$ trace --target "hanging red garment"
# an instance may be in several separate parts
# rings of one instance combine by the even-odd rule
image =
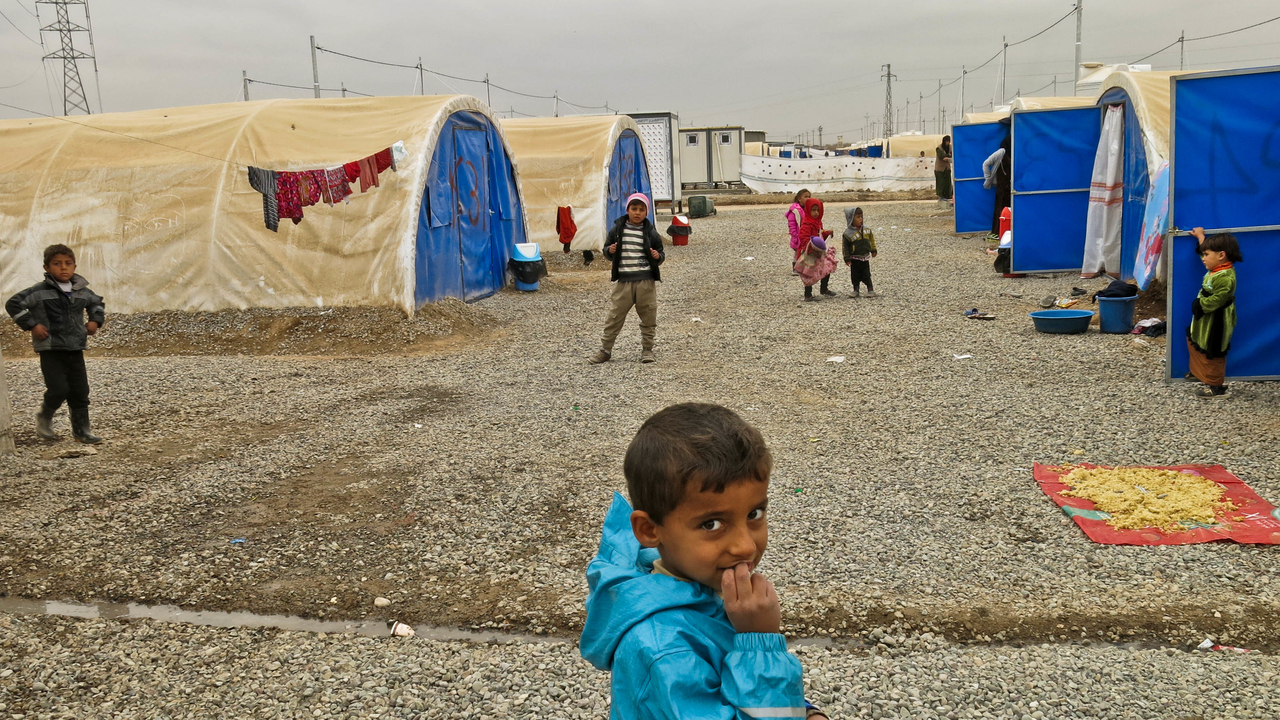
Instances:
[[[344,166],[337,166],[326,170],[327,180],[327,184],[329,192],[329,203],[334,204],[340,201],[345,201],[352,194],[347,173]]]
[[[358,161],[360,186],[361,193],[365,192],[371,187],[377,187],[379,184],[375,156],[371,155]]]
[[[298,175],[300,203],[302,207],[307,207],[312,206],[320,201],[322,193],[322,187],[319,181],[315,175],[315,171],[300,171]]]
[[[350,162],[344,164],[343,167],[348,182],[354,182],[359,179],[360,175],[359,162]]]
[[[379,174],[389,168],[394,168],[391,150],[389,147],[373,155],[375,162],[376,170]]]
[[[575,236],[577,231],[576,224],[573,218],[571,207],[559,207],[557,211],[556,230],[559,235],[560,242],[565,245],[565,252],[569,252],[569,245]]]
[[[302,204],[299,188],[299,173],[293,172],[279,172],[278,177],[277,202],[279,210],[279,218],[291,218],[295,224],[300,223],[303,217]]]

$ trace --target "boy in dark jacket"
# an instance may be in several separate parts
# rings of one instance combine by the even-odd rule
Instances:
[[[74,252],[67,245],[57,244],[44,249],[45,280],[16,294],[7,301],[5,309],[22,329],[31,333],[35,350],[40,356],[41,369],[46,386],[43,404],[36,417],[37,434],[45,440],[60,440],[52,426],[53,415],[64,401],[69,405],[74,438],[82,443],[97,444],[103,439],[92,434],[89,416],[89,387],[83,353],[87,343],[87,336],[95,334],[104,322],[104,300],[89,289],[87,280],[75,272],[76,264]]]
[[[875,297],[871,276],[870,259],[878,255],[873,232],[865,227],[862,208],[845,209],[847,227],[843,234],[843,262],[850,267],[853,288],[850,297],[860,297],[860,283],[866,285],[866,297]]]
[[[604,257],[612,263],[611,278],[613,285],[610,309],[603,334],[601,349],[588,360],[595,365],[610,360],[615,338],[622,328],[629,312],[633,306],[639,316],[642,341],[641,363],[653,363],[656,359],[653,351],[657,314],[656,283],[661,280],[659,268],[665,257],[662,239],[648,216],[650,202],[643,193],[634,193],[627,200],[627,214],[616,220],[605,241]]]

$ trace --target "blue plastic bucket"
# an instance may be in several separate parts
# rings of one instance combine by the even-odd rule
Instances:
[[[1103,333],[1121,334],[1130,332],[1133,326],[1135,308],[1137,296],[1121,298],[1098,297],[1099,308],[1100,330]]]
[[[514,283],[516,289],[520,291],[529,292],[533,292],[539,289],[539,282],[530,283],[526,283],[516,280]]]

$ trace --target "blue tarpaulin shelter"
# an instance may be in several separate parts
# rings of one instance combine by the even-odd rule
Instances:
[[[1100,107],[1086,107],[1017,111],[1012,112],[1012,191],[1013,239],[1010,268],[1016,273],[1069,271],[1079,269],[1084,252],[1086,221],[1094,160],[1101,132],[1102,118]]]
[[[1184,333],[1191,320],[1191,303],[1198,293],[1205,269],[1197,253],[1196,240],[1185,232],[1194,227],[1204,227],[1207,234],[1231,232],[1238,240],[1245,261],[1236,267],[1238,283],[1235,298],[1238,322],[1227,358],[1227,376],[1236,379],[1280,379],[1280,296],[1270,282],[1280,273],[1280,66],[1255,69],[1186,74],[1171,79],[1173,123],[1171,151],[1171,223],[1174,232],[1169,250],[1168,321],[1170,326],[1167,367],[1170,378],[1182,377],[1190,367]]]
[[[983,188],[983,162],[997,149],[1008,134],[1008,127],[996,121],[957,125],[952,128],[953,148],[954,196],[955,201],[954,220],[956,233],[986,232],[991,229],[995,199],[995,188]]]

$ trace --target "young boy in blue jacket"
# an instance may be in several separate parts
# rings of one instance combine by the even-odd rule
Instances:
[[[588,568],[587,617],[581,640],[581,654],[597,668],[611,671],[611,719],[664,719],[827,718],[804,700],[801,663],[787,649],[780,627],[780,603],[771,583],[755,570],[766,548],[768,537],[767,503],[772,459],[760,432],[725,407],[707,404],[679,404],[656,413],[643,424],[625,453],[624,472],[634,508],[617,494],[605,519],[599,552]]]

